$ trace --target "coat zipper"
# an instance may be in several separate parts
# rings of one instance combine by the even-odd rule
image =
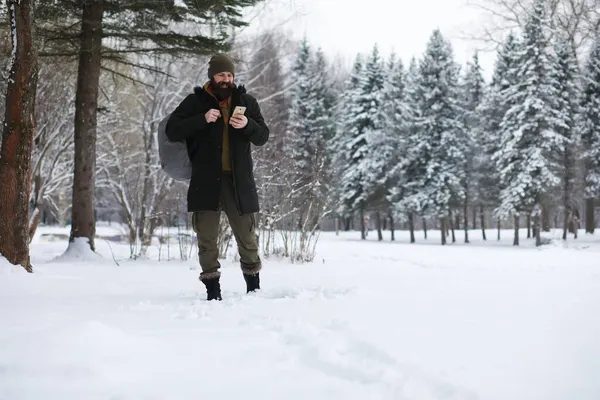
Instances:
[[[236,180],[235,175],[235,166],[234,158],[231,151],[232,147],[231,146],[231,136],[228,127],[228,137],[230,156],[229,158],[231,163],[232,174],[234,194],[235,199],[238,213],[241,217],[243,214],[241,209],[241,205],[237,188]],[[232,94],[232,101],[230,107],[230,116],[233,109],[235,109],[236,104],[234,104],[234,97]],[[217,108],[220,109],[219,101],[213,96],[209,94],[217,103]],[[220,161],[222,158],[222,153],[224,150],[221,142],[221,156]],[[238,96],[237,92],[234,96]],[[225,123],[225,121],[222,122]]]
[[[228,138],[229,146],[228,146],[230,153],[229,157],[231,164],[233,184],[234,194],[239,217],[243,215],[240,202],[239,195],[237,189],[236,179],[235,166],[235,161],[232,155],[231,132],[228,127]],[[232,101],[230,107],[230,118],[232,113],[236,105],[234,101],[232,95]],[[236,95],[237,97],[237,92]]]

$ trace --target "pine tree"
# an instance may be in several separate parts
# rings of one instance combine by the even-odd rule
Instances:
[[[333,112],[335,108],[335,99],[332,92],[330,74],[330,70],[323,51],[319,47],[309,66],[311,102],[312,106],[309,124],[312,128],[310,141],[312,150],[309,161],[311,166],[310,177],[310,206],[313,216],[310,222],[310,228],[314,230],[317,226],[319,221],[325,214],[331,202],[330,198],[332,191],[332,166],[331,155],[329,151],[334,132],[333,117]]]
[[[573,197],[576,176],[575,163],[575,156],[579,141],[577,133],[577,121],[580,110],[579,105],[581,97],[581,91],[578,84],[580,77],[577,60],[570,42],[567,38],[560,36],[555,44],[556,61],[555,76],[554,81],[556,85],[556,108],[559,112],[556,129],[557,133],[563,137],[564,145],[561,152],[557,153],[558,158],[556,163],[559,168],[557,173],[562,179],[562,202],[564,210],[563,239],[566,240],[570,225],[576,216],[575,212],[577,205]],[[577,231],[575,227],[574,234],[577,239]]]
[[[562,137],[555,132],[557,118],[554,100],[556,92],[551,80],[551,68],[553,60],[548,50],[547,38],[544,29],[546,25],[542,0],[536,0],[534,10],[525,27],[523,49],[517,68],[517,84],[511,88],[508,94],[509,100],[513,105],[508,111],[502,123],[501,149],[496,156],[504,185],[501,195],[501,209],[503,213],[518,216],[522,214],[531,214],[534,219],[534,231],[536,235],[536,245],[541,245],[541,231],[540,217],[542,205],[542,197],[547,190],[558,183],[559,179],[553,171],[552,157],[562,146]]]
[[[379,175],[385,161],[381,161],[380,149],[378,145],[384,142],[383,121],[381,115],[383,108],[383,91],[384,85],[383,64],[377,45],[373,49],[370,57],[365,65],[364,73],[361,78],[361,90],[357,99],[360,113],[357,121],[358,129],[365,133],[369,151],[363,159],[362,168],[368,190],[368,196],[372,195],[376,187],[383,179]],[[378,150],[377,155],[371,150]]]
[[[362,195],[361,179],[347,180],[349,171],[357,171],[366,143],[364,136],[358,130],[354,129],[354,122],[357,118],[359,112],[357,98],[360,88],[361,76],[363,72],[364,64],[361,54],[357,54],[354,63],[337,107],[336,114],[345,116],[341,118],[336,118],[336,131],[334,139],[331,143],[330,153],[333,154],[334,170],[337,182],[336,190],[339,201],[338,214],[348,220],[354,211],[354,200]],[[348,221],[345,227],[349,227]]]
[[[594,214],[595,200],[600,194],[600,38],[597,37],[591,50],[588,57],[584,74],[584,87],[582,109],[581,134],[582,145],[584,150],[581,157],[584,164],[584,197],[586,201],[586,214],[585,229],[586,233],[594,234],[595,229],[595,218]]]
[[[482,115],[481,128],[481,133],[478,139],[479,145],[482,150],[475,158],[477,187],[477,198],[479,202],[480,221],[483,239],[486,240],[485,213],[485,208],[498,209],[500,205],[499,201],[502,184],[499,171],[494,160],[494,155],[500,152],[501,124],[505,114],[513,105],[508,95],[509,90],[517,84],[517,66],[521,51],[521,44],[514,35],[510,33],[498,54],[491,83],[481,104],[478,113]],[[514,235],[518,245],[518,228]],[[498,229],[498,240],[500,240],[500,229]],[[501,215],[497,215],[499,222]]]
[[[442,244],[446,244],[446,231],[451,213],[450,207],[453,200],[462,196],[460,185],[462,174],[460,170],[461,161],[464,157],[464,143],[461,139],[464,135],[464,125],[462,121],[462,111],[459,99],[458,67],[454,61],[451,45],[445,40],[439,30],[435,30],[430,38],[425,55],[420,65],[418,92],[421,99],[421,114],[417,123],[421,138],[420,150],[426,166],[426,174],[421,193],[427,199],[426,210],[432,216],[440,219]]]
[[[242,13],[244,8],[258,4],[262,0],[207,0],[197,1],[183,0],[179,1],[115,0],[46,0],[38,2],[35,12],[35,16],[38,26],[37,34],[44,44],[40,56],[74,57],[79,55],[80,43],[75,38],[82,36],[81,24],[83,12],[94,9],[101,25],[100,30],[103,39],[102,59],[131,65],[137,61],[127,56],[133,54],[175,55],[186,54],[192,55],[209,54],[228,49],[230,44],[227,30],[233,27],[243,27],[249,24],[243,20]],[[199,25],[211,29],[196,29]],[[109,68],[106,63],[103,68]],[[139,64],[149,66],[153,64]]]
[[[392,158],[398,158],[397,151],[400,144],[402,130],[407,121],[402,118],[404,110],[404,95],[405,90],[404,73],[404,67],[402,61],[396,59],[396,55],[392,54],[386,65],[385,75],[386,75],[381,94],[381,105],[377,111],[378,127],[379,134],[373,144],[377,149],[378,157],[373,159],[373,170],[376,174],[375,182],[379,185],[385,186],[390,177],[389,171],[393,163]]]
[[[469,243],[468,230],[468,212],[472,201],[475,204],[480,201],[477,197],[475,173],[476,165],[476,156],[483,152],[483,144],[480,139],[482,135],[482,117],[479,111],[484,94],[485,83],[483,77],[477,54],[474,54],[472,62],[467,64],[467,68],[463,90],[464,92],[464,120],[465,124],[464,147],[466,151],[463,164],[464,168],[464,176],[462,177],[461,184],[464,193],[463,210],[463,220],[465,239],[465,243]]]
[[[366,205],[376,210],[376,225],[378,229],[379,240],[382,240],[381,231],[381,221],[380,210],[385,206],[386,196],[384,167],[389,154],[381,151],[385,149],[386,135],[382,115],[383,109],[384,65],[377,46],[375,45],[365,66],[360,92],[358,98],[358,104],[360,115],[357,121],[357,128],[365,133],[367,145],[367,151],[361,162],[362,175],[364,180],[365,199],[356,207],[361,211],[361,219]]]
[[[345,166],[345,171],[342,175],[342,202],[346,210],[353,211],[359,211],[361,222],[361,237],[365,240],[364,213],[376,181],[372,163],[373,157],[371,144],[378,133],[378,115],[381,104],[381,93],[383,86],[382,64],[378,50],[375,46],[363,69],[359,60],[357,59],[350,80],[351,85],[358,85],[350,87],[345,100],[345,121],[343,128],[348,136],[349,141],[345,146],[347,164]]]
[[[334,119],[337,102],[333,87],[330,67],[327,62],[325,55],[322,49],[318,48],[312,63],[311,64],[312,78],[311,78],[315,92],[316,102],[317,106],[314,111],[314,123],[321,134],[320,140],[322,141],[319,148],[327,147],[333,139],[335,132],[335,128]],[[329,156],[328,163],[330,160]]]
[[[381,109],[381,123],[383,135],[381,143],[377,144],[378,151],[381,155],[379,161],[381,170],[380,183],[385,189],[387,202],[391,205],[390,215],[392,228],[392,240],[394,240],[393,224],[394,214],[399,213],[397,206],[403,195],[403,175],[401,165],[408,137],[409,122],[411,117],[409,107],[407,103],[406,76],[405,68],[401,59],[396,59],[396,55],[392,53],[387,65],[387,78],[384,83],[383,94],[383,103]]]
[[[314,102],[314,92],[310,75],[311,51],[306,37],[301,43],[298,57],[292,70],[292,78],[295,83],[291,91],[291,101],[287,139],[284,148],[292,163],[292,174],[293,190],[298,190],[305,185],[309,175],[311,166],[310,163],[311,154],[314,150],[311,145],[313,124],[311,118],[314,108],[318,106]]]
[[[291,93],[291,105],[289,127],[285,148],[291,162],[290,172],[292,193],[291,197],[293,206],[297,211],[298,228],[303,232],[312,232],[316,227],[329,202],[331,175],[330,153],[328,147],[331,140],[332,132],[331,114],[333,105],[329,87],[328,68],[323,51],[319,49],[316,54],[312,53],[308,43],[305,38],[301,43],[299,56],[293,69],[293,79],[295,85]]]
[[[426,160],[423,156],[427,149],[422,147],[421,134],[418,124],[421,114],[421,107],[424,101],[419,95],[418,87],[419,69],[416,59],[412,58],[409,64],[406,76],[405,94],[406,116],[405,120],[406,128],[405,136],[402,141],[403,145],[400,149],[400,158],[396,167],[393,171],[393,176],[398,176],[398,184],[392,192],[390,201],[394,204],[396,213],[400,215],[405,214],[408,220],[410,235],[410,242],[415,243],[414,229],[415,229],[414,217],[423,215],[426,200],[421,191],[426,175]]]

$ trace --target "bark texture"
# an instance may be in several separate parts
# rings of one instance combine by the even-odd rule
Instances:
[[[91,251],[95,251],[94,239],[95,235],[95,218],[94,195],[96,159],[96,135],[99,83],[101,68],[102,23],[104,11],[104,0],[84,0],[83,4],[81,42],[79,57],[76,98],[74,150],[74,176],[72,206],[72,220],[70,242],[80,238],[87,238]]]
[[[8,14],[11,31],[12,57],[6,96],[5,121],[0,158],[0,253],[12,264],[23,266],[28,272],[32,272],[29,253],[29,200],[31,188],[31,156],[35,126],[35,103],[38,72],[37,51],[35,45],[33,23],[33,0],[7,0]]]

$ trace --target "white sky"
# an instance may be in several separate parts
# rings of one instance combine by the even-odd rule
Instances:
[[[269,0],[269,10],[262,13],[252,24],[252,29],[261,29],[283,24],[284,29],[292,31],[299,38],[305,34],[313,45],[322,47],[325,52],[331,56],[340,55],[350,63],[358,52],[366,53],[370,52],[374,44],[378,43],[380,51],[386,56],[393,50],[407,63],[412,55],[420,57],[433,30],[439,28],[445,37],[452,42],[456,60],[462,64],[472,57],[473,51],[482,44],[464,39],[467,33],[473,33],[485,23],[487,16],[473,6],[466,5],[468,0],[369,0],[365,1],[351,0]],[[496,54],[489,52],[482,52],[479,57],[486,76],[490,76]]]

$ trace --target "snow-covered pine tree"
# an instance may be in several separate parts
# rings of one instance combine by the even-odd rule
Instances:
[[[309,73],[311,112],[308,117],[310,118],[309,124],[312,136],[308,140],[311,153],[308,160],[310,167],[308,190],[310,202],[305,206],[311,217],[306,220],[309,224],[306,228],[313,230],[317,227],[320,220],[328,210],[330,203],[332,172],[331,154],[329,150],[334,133],[333,116],[335,101],[332,92],[329,67],[322,49],[318,49],[314,57],[310,60]]]
[[[406,73],[404,65],[401,59],[397,59],[394,52],[388,60],[386,73],[387,77],[384,82],[382,114],[381,114],[383,130],[382,142],[378,146],[378,151],[382,155],[375,161],[381,164],[382,177],[386,190],[386,198],[391,207],[390,214],[392,229],[392,240],[394,240],[393,223],[399,211],[404,218],[404,213],[398,209],[398,205],[404,194],[403,174],[401,164],[407,146],[406,142],[408,138],[408,129],[411,116],[407,102],[406,85]]]
[[[327,194],[327,209],[326,213],[330,213],[334,212],[334,197],[336,193],[337,182],[336,177],[337,175],[335,161],[336,135],[337,131],[336,127],[337,109],[339,101],[340,90],[336,75],[335,67],[331,62],[327,62],[323,51],[319,48],[316,54],[316,61],[317,71],[322,71],[316,74],[317,86],[317,95],[320,100],[322,116],[319,120],[321,121],[320,129],[322,130],[324,142],[324,157],[325,161],[324,166],[325,174],[324,190]]]
[[[399,178],[398,184],[391,193],[390,200],[394,206],[396,215],[406,215],[409,227],[411,244],[415,242],[415,217],[419,216],[423,217],[423,207],[427,204],[422,189],[426,175],[426,160],[424,156],[427,150],[422,141],[418,123],[421,113],[421,105],[423,101],[418,90],[419,68],[417,60],[413,57],[410,61],[405,80],[406,130],[400,157],[396,166],[391,175]],[[426,230],[424,226],[425,238],[427,238]]]
[[[505,114],[512,106],[511,100],[508,96],[508,92],[517,82],[517,66],[521,52],[521,42],[514,34],[509,33],[498,54],[491,83],[487,89],[487,92],[479,108],[479,114],[482,115],[481,134],[478,138],[482,150],[476,158],[475,163],[475,171],[477,183],[477,198],[479,203],[480,221],[483,239],[486,240],[485,209],[499,210],[502,184],[499,171],[496,166],[495,155],[500,153],[501,124]],[[498,228],[498,240],[500,240],[500,228],[501,214],[496,213]],[[518,228],[515,232],[515,244],[518,244]]]
[[[585,229],[586,233],[594,234],[595,228],[595,218],[594,214],[595,200],[600,194],[600,37],[597,37],[591,50],[588,57],[583,78],[584,88],[582,107],[581,136],[584,151],[581,157],[584,163],[584,196],[586,203],[586,208]]]
[[[543,0],[535,0],[533,12],[524,27],[523,50],[517,68],[517,84],[508,91],[509,101],[513,104],[506,114],[502,124],[501,148],[497,156],[503,187],[501,193],[501,212],[505,215],[531,214],[534,221],[534,231],[536,235],[536,245],[541,245],[540,222],[542,197],[548,189],[560,182],[554,171],[552,157],[563,145],[562,136],[556,133],[557,118],[554,99],[557,94],[552,79],[552,67],[554,60],[549,50],[547,37],[544,31],[546,25],[543,4]]]
[[[361,163],[362,172],[366,193],[366,200],[363,206],[358,205],[359,210],[367,206],[376,211],[376,226],[378,230],[378,238],[382,241],[381,222],[381,211],[388,208],[386,196],[387,192],[385,184],[386,174],[384,170],[390,155],[390,149],[387,143],[390,133],[386,131],[382,115],[385,105],[383,101],[384,87],[384,64],[377,45],[375,45],[366,63],[360,86],[361,90],[358,98],[358,106],[361,114],[358,121],[358,127],[365,132],[367,143],[367,152]]]
[[[291,99],[288,130],[286,143],[284,145],[284,150],[292,163],[289,174],[292,182],[292,189],[295,193],[300,190],[309,175],[310,167],[309,162],[312,150],[310,144],[312,134],[311,130],[312,126],[310,118],[316,105],[313,102],[310,74],[311,50],[308,42],[305,37],[300,44],[299,53],[292,70],[292,78],[295,84],[291,90]],[[300,205],[303,200],[299,200]]]
[[[381,60],[376,46],[363,68],[361,68],[362,62],[357,58],[350,80],[351,85],[358,85],[349,87],[344,100],[344,105],[339,114],[344,121],[342,125],[343,132],[338,132],[346,137],[342,143],[344,155],[346,162],[342,176],[341,200],[346,210],[351,212],[360,211],[361,237],[365,240],[364,213],[376,179],[372,171],[372,151],[370,143],[378,129],[378,121],[377,116],[381,101],[380,97],[383,86],[383,78]]]
[[[311,51],[306,39],[301,42],[299,55],[293,70],[296,85],[292,91],[292,96],[290,116],[290,126],[285,148],[292,164],[290,171],[292,193],[290,197],[294,208],[297,225],[302,235],[307,234],[309,238],[317,227],[329,198],[328,187],[330,166],[327,146],[329,137],[331,133],[330,116],[331,109],[326,109],[326,102],[330,100],[328,89],[327,65],[322,51],[317,52],[316,57]]]
[[[464,196],[463,205],[463,224],[465,239],[465,243],[469,243],[468,230],[468,217],[471,204],[476,204],[480,201],[477,197],[477,181],[475,173],[477,155],[482,154],[482,143],[480,139],[482,135],[482,119],[479,107],[482,101],[484,95],[485,85],[477,53],[475,53],[471,62],[467,63],[467,69],[464,78],[463,92],[464,120],[465,125],[464,146],[466,151],[463,164],[464,172],[461,181]]]
[[[572,46],[568,38],[563,36],[558,36],[555,44],[556,66],[554,70],[557,95],[555,99],[557,103],[555,107],[559,112],[556,129],[557,133],[563,136],[564,144],[561,152],[557,153],[557,164],[559,168],[557,173],[562,179],[561,189],[564,218],[563,223],[563,240],[567,240],[567,233],[576,215],[577,204],[573,198],[574,192],[576,175],[575,164],[579,140],[577,132],[577,121],[580,110],[579,105],[581,97],[581,90],[578,84],[580,77],[577,59]],[[575,239],[577,237],[577,229],[574,228]]]
[[[318,47],[314,60],[314,74],[315,86],[320,103],[322,107],[318,111],[319,118],[316,120],[325,133],[324,138],[329,145],[334,138],[336,133],[335,118],[336,107],[338,102],[336,95],[336,89],[334,85],[333,65],[329,64],[322,49]],[[332,162],[331,154],[329,154],[328,161]]]
[[[350,74],[346,81],[338,103],[335,112],[338,117],[335,118],[336,130],[334,138],[330,144],[330,152],[333,156],[334,167],[333,171],[336,183],[335,188],[336,196],[338,200],[337,214],[345,220],[345,226],[347,231],[350,226],[350,220],[355,210],[352,209],[353,201],[348,197],[347,193],[348,189],[354,193],[361,191],[362,186],[358,186],[354,187],[350,182],[345,182],[344,177],[348,168],[354,168],[354,164],[361,160],[354,160],[354,155],[357,150],[366,145],[366,141],[353,129],[355,119],[358,111],[356,98],[360,89],[360,81],[364,66],[363,55],[357,54]]]
[[[418,96],[422,99],[421,112],[417,124],[421,138],[421,155],[426,163],[426,174],[421,191],[426,200],[426,210],[430,216],[440,219],[442,244],[446,244],[446,232],[451,214],[450,206],[452,201],[456,201],[463,196],[460,184],[462,177],[461,165],[464,157],[464,124],[462,120],[463,111],[460,103],[459,82],[458,84],[459,68],[453,58],[453,51],[451,46],[436,28],[431,36],[419,69]]]

